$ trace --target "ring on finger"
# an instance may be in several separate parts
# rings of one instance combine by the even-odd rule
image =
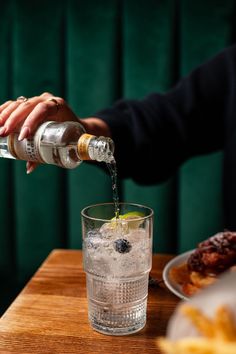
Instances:
[[[24,102],[29,101],[27,100],[29,99],[24,96],[20,96],[15,100],[18,101]]]
[[[61,106],[58,101],[54,98],[51,98],[47,99],[47,101],[51,101],[55,103],[57,111],[56,114],[58,112],[61,107]]]

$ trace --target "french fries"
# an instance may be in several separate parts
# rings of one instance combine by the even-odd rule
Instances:
[[[161,338],[158,342],[159,347],[164,354],[236,354],[236,344],[232,342],[224,342],[210,339],[200,338],[188,338],[180,340],[176,342],[170,342],[165,339]]]
[[[201,337],[189,337],[174,341],[163,338],[158,338],[158,345],[164,354],[232,354],[236,354],[236,324],[230,311],[226,306],[222,306],[217,309],[213,318],[209,318],[198,309],[190,305],[186,304],[180,307],[180,309],[184,315],[188,317],[191,322],[198,331]]]
[[[181,312],[189,318],[194,326],[199,332],[199,333],[205,337],[210,338],[211,338],[215,337],[213,320],[212,320],[208,318],[204,315],[202,313],[200,310],[194,307],[187,305],[185,305],[181,307]]]

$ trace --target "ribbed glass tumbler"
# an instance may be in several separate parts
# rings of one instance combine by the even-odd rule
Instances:
[[[119,218],[114,217],[114,203],[106,203],[89,206],[82,210],[83,252],[83,261],[87,284],[88,312],[89,320],[93,329],[105,334],[116,335],[124,335],[133,333],[142,329],[146,323],[149,272],[151,271],[152,257],[153,212],[153,210],[145,206],[128,203],[119,203]]]

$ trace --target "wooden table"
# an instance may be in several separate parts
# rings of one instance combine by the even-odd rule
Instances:
[[[56,353],[60,354],[67,353],[94,353],[109,354],[113,353],[120,354],[139,354],[160,353],[157,347],[156,338],[164,334],[168,320],[178,302],[177,298],[166,289],[163,283],[150,287],[148,303],[147,326],[138,333],[128,336],[117,337],[104,335],[92,330],[88,322],[85,280],[85,275],[82,268],[82,255],[80,250],[53,250],[48,257],[19,295],[0,319],[0,353],[37,354]],[[172,258],[168,255],[153,255],[153,269],[151,275],[157,279],[161,279],[164,265]]]

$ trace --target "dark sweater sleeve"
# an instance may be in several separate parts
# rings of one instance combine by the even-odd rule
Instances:
[[[213,58],[197,68],[186,77],[181,80],[174,88],[164,94],[153,93],[141,100],[120,100],[111,107],[96,113],[95,116],[104,120],[110,127],[115,144],[115,155],[118,166],[118,173],[120,177],[130,177],[140,184],[150,184],[164,181],[170,177],[185,160],[193,156],[209,153],[223,148],[225,137],[225,121],[227,117],[229,104],[231,99],[232,86],[236,84],[236,45],[226,49]]]

